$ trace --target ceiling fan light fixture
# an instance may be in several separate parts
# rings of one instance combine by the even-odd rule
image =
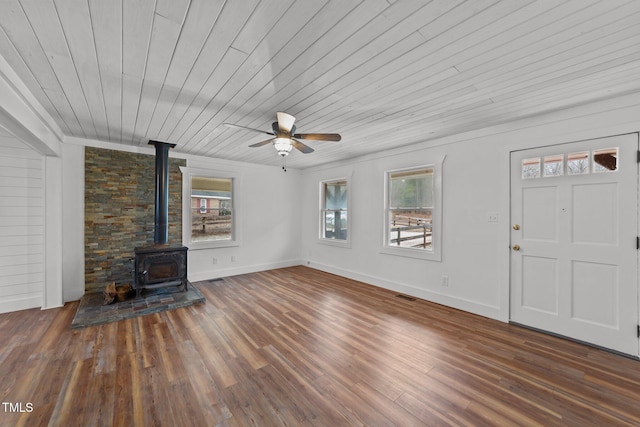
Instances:
[[[287,156],[292,149],[292,143],[290,139],[286,138],[276,138],[273,140],[273,144],[275,148],[279,155],[283,157]]]

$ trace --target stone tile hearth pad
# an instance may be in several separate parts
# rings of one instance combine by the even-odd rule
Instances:
[[[186,292],[182,292],[176,287],[169,287],[146,291],[141,298],[128,300],[107,305],[102,305],[104,298],[103,293],[93,293],[85,294],[81,300],[71,326],[75,329],[98,325],[178,308],[205,302],[205,298],[197,288],[190,283]]]

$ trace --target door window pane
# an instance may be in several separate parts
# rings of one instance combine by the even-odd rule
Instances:
[[[593,165],[595,173],[606,172],[610,172],[617,171],[618,167],[618,148],[610,148],[606,149],[594,150],[593,155]]]
[[[570,175],[589,174],[589,151],[585,152],[571,153],[567,155],[567,174]]]
[[[525,179],[539,178],[541,175],[541,162],[540,158],[530,158],[522,160],[522,178]]]
[[[550,177],[563,176],[564,172],[563,164],[564,158],[562,154],[559,155],[545,156],[543,160],[544,164],[544,177]]]

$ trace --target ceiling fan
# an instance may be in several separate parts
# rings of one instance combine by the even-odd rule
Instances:
[[[341,135],[334,133],[296,133],[295,121],[295,117],[283,112],[277,112],[277,121],[272,123],[272,132],[265,131],[238,125],[227,123],[223,123],[227,126],[239,128],[269,135],[274,137],[248,146],[250,147],[259,147],[267,144],[272,143],[279,155],[285,158],[294,147],[305,155],[315,150],[298,140],[323,141],[341,141]]]

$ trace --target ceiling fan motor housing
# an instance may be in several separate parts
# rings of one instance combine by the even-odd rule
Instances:
[[[295,125],[293,125],[290,132],[285,132],[287,131],[280,130],[278,122],[277,121],[272,123],[272,128],[273,132],[276,136],[285,138],[287,137],[291,137],[295,135],[296,128]]]

